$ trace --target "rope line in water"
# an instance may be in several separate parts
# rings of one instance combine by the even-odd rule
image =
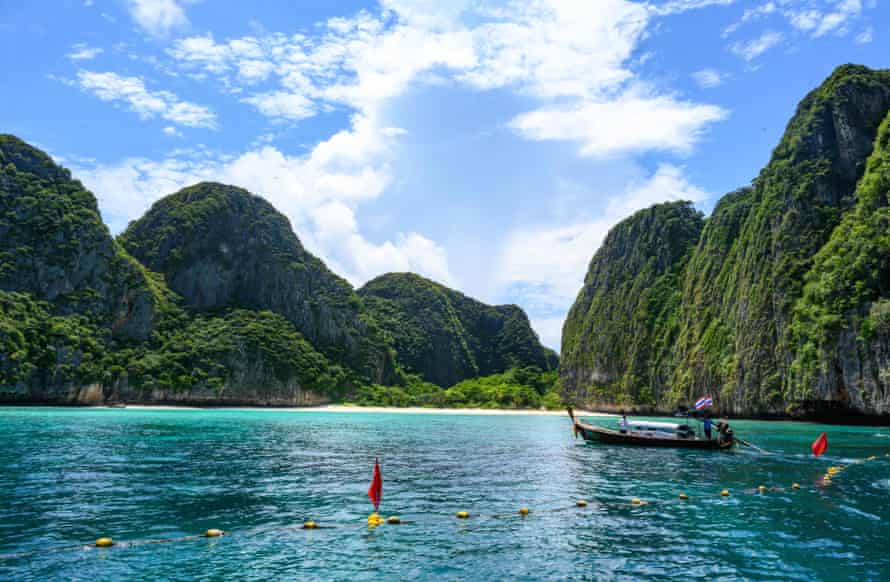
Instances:
[[[334,523],[309,521],[291,525],[262,525],[239,531],[209,529],[203,534],[196,534],[174,537],[117,542],[109,538],[100,538],[92,544],[80,544],[5,554],[0,554],[0,560],[11,560],[58,553],[81,551],[96,551],[134,547],[157,544],[178,543],[227,536],[249,536],[278,531],[376,528],[387,523],[386,519],[380,518],[372,523],[369,517],[368,523],[358,522]],[[460,520],[499,519],[516,518],[525,519],[537,514],[559,513],[573,510],[582,511],[591,504],[595,507],[611,506],[616,507],[641,507],[646,505],[687,503],[691,500],[714,499],[714,495],[691,495],[681,492],[675,497],[668,499],[653,499],[599,496],[590,500],[577,500],[573,505],[537,510],[525,508],[510,513],[478,514],[462,511],[452,514]],[[821,480],[821,486],[804,487],[796,483],[789,488],[776,486],[768,487],[764,485],[742,490],[743,495],[765,495],[770,492],[801,491],[817,491],[833,484],[833,479],[854,465],[875,461],[879,458],[873,455],[867,458],[854,460],[847,465],[830,466]],[[442,521],[443,515],[433,515],[411,520],[402,520],[394,516],[390,518],[388,525],[415,525]],[[730,491],[725,489],[719,493],[719,497],[730,497]],[[884,457],[890,458],[889,452]]]

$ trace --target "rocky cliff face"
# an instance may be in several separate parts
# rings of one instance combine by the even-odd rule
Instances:
[[[149,268],[164,275],[169,286],[182,297],[186,306],[200,310],[211,310],[232,305],[275,312],[285,316],[318,349],[332,359],[356,370],[373,382],[382,383],[392,380],[394,369],[389,348],[375,322],[366,316],[361,301],[346,281],[332,273],[320,260],[307,252],[291,229],[288,220],[266,201],[240,188],[213,183],[201,183],[161,199],[139,220],[132,222],[119,239],[126,249]]]
[[[720,202],[704,228],[674,290],[682,295],[676,316],[676,347],[658,361],[644,360],[644,374],[633,382],[648,399],[633,394],[632,403],[648,404],[667,410],[687,404],[703,392],[713,392],[723,411],[740,414],[780,414],[797,407],[803,390],[793,380],[792,367],[799,346],[809,341],[795,335],[791,325],[795,304],[804,294],[803,283],[816,257],[856,201],[854,192],[873,149],[878,128],[890,108],[890,71],[872,71],[864,67],[846,65],[836,70],[824,83],[801,102],[769,164],[749,188],[733,193]],[[583,397],[586,379],[579,384],[564,352],[563,372],[569,396]],[[590,361],[602,356],[604,348],[593,343],[579,350]],[[635,312],[634,301],[620,300],[609,309],[614,313]],[[571,315],[564,328],[569,332],[569,349],[578,349],[572,340],[578,321]],[[879,410],[845,397],[850,408],[874,413]],[[606,395],[622,392],[609,376],[602,390]],[[832,399],[841,391],[822,389],[821,397]],[[621,323],[621,317],[607,314],[606,323]],[[642,337],[636,330],[625,341],[635,343]],[[638,243],[632,243],[630,253],[636,252]],[[643,336],[646,345],[656,345]]]
[[[639,212],[617,225],[608,235],[592,260],[583,286],[567,317],[563,330],[560,374],[564,393],[568,401],[590,403],[600,407],[624,406],[632,404],[655,405],[660,394],[652,390],[653,385],[662,386],[670,371],[666,369],[675,331],[676,312],[679,302],[679,283],[689,254],[701,234],[703,218],[689,203],[677,202],[658,205]]]
[[[114,241],[100,218],[95,198],[70,176],[68,171],[55,165],[47,155],[12,136],[0,134],[0,290],[28,292],[38,299],[52,302],[57,314],[83,314],[112,329],[116,337],[144,339],[151,333],[157,300],[144,269]]]
[[[342,393],[351,379],[349,371],[330,361],[313,347],[285,317],[267,312],[226,307],[207,315],[191,314],[180,308],[180,299],[168,290],[161,276],[146,269],[111,238],[98,213],[95,198],[44,153],[11,136],[0,136],[0,401],[28,403],[95,404],[111,399],[222,404],[315,404]]]
[[[556,354],[540,345],[523,311],[515,306],[487,306],[454,291],[412,275],[385,276],[368,284],[362,293],[373,306],[370,310],[350,285],[303,248],[286,218],[264,200],[236,187],[203,182],[160,200],[115,241],[101,220],[95,198],[45,154],[11,136],[0,136],[0,401],[25,403],[96,404],[108,401],[275,405],[317,404],[359,393],[385,389],[371,384],[407,384],[425,389],[430,385],[404,375],[395,362],[393,342],[404,352],[404,365],[446,387],[466,378],[498,373],[513,367],[537,366],[546,370],[556,366]],[[375,315],[385,319],[386,331],[378,324]],[[521,377],[535,375],[523,368]]]
[[[0,135],[0,399],[40,399],[39,395],[55,391],[77,394],[84,390],[94,398],[105,369],[103,361],[112,342],[140,342],[148,339],[157,326],[158,314],[167,301],[155,280],[112,239],[101,220],[94,197],[45,154],[12,136]]]
[[[881,126],[865,171],[856,191],[856,206],[845,214],[828,241],[815,256],[812,266],[805,277],[803,296],[796,304],[792,317],[791,340],[794,356],[788,383],[788,396],[803,406],[817,408],[816,412],[828,413],[832,407],[839,409],[847,408],[874,414],[890,412],[890,206],[890,114]]]
[[[557,367],[555,355],[541,345],[524,312],[515,305],[489,306],[432,281],[410,273],[392,273],[374,279],[360,289],[359,293],[368,309],[391,337],[400,362],[410,372],[419,374],[426,380],[445,388],[466,379],[502,372],[512,367],[537,366],[545,370]]]

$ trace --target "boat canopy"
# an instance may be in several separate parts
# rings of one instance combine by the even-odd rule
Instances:
[[[685,424],[676,423],[645,421],[628,421],[628,425],[632,430],[639,431],[677,432],[683,430],[688,430],[689,426]]]
[[[665,438],[690,438],[694,436],[694,431],[688,424],[662,422],[642,421],[628,421],[626,427],[622,426],[622,429],[632,433],[655,436],[659,436]]]

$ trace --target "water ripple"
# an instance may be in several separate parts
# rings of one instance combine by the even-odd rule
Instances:
[[[214,526],[233,531],[230,536],[171,544],[49,554],[0,561],[0,579],[34,580],[274,578],[341,580],[420,579],[671,579],[680,578],[831,580],[890,579],[886,529],[890,508],[884,501],[890,485],[890,461],[851,465],[826,488],[821,480],[828,466],[889,452],[872,428],[845,428],[786,423],[736,422],[736,432],[774,454],[655,450],[588,445],[571,439],[565,418],[340,414],[234,410],[194,411],[0,409],[0,488],[0,554],[86,543],[104,534],[123,540],[186,536]],[[370,508],[365,494],[374,458],[380,457],[384,474],[384,511],[418,523],[369,531],[363,524]],[[830,430],[830,455],[816,460],[806,451],[820,430]],[[354,524],[347,528],[304,531],[295,527],[309,518],[324,524]],[[509,517],[454,519],[456,510]],[[515,516],[522,505],[533,511],[526,519]],[[572,506],[580,498],[590,501],[586,509]],[[792,481],[805,486],[800,492],[788,489]],[[647,505],[632,506],[631,498],[643,498]],[[756,493],[760,484],[777,489]]]

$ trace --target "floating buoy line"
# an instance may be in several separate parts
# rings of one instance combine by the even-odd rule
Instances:
[[[441,522],[442,516],[431,516],[427,519],[404,520],[394,515],[384,518],[375,512],[368,517],[366,522],[331,523],[308,520],[293,526],[260,526],[241,531],[234,531],[211,528],[202,533],[177,537],[123,541],[117,541],[110,537],[100,537],[92,543],[39,549],[16,553],[0,554],[0,560],[12,560],[56,553],[83,551],[107,551],[156,544],[180,543],[238,535],[255,535],[261,533],[277,531],[302,530],[312,531],[318,530],[358,528],[375,529],[384,525],[397,526]],[[650,504],[685,503],[691,499],[726,498],[736,494],[726,488],[712,495],[690,495],[682,491],[674,498],[658,500],[633,497],[594,498],[590,501],[583,499],[575,500],[572,505],[533,511],[526,506],[510,513],[492,514],[473,513],[463,510],[450,514],[459,521],[489,519],[528,518],[535,514],[541,514],[583,510],[592,503],[595,507],[616,507],[639,508]],[[829,466],[816,486],[804,487],[795,482],[788,487],[759,485],[754,488],[742,490],[739,494],[763,496],[773,492],[793,492],[824,489],[833,484],[833,480],[852,466],[878,460],[877,455],[853,461],[846,465]],[[890,458],[889,452],[884,457]]]

